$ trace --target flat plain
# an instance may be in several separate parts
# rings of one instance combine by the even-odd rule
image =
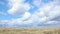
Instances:
[[[0,28],[0,34],[60,34],[60,28]]]

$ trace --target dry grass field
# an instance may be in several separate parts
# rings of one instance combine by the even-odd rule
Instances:
[[[60,28],[0,28],[0,34],[60,34]]]

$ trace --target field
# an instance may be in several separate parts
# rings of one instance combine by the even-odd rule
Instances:
[[[0,28],[0,34],[60,34],[60,28]]]

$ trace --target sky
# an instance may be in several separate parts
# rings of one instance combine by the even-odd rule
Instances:
[[[52,27],[54,25],[55,26],[60,24],[60,0],[0,0],[0,27],[38,27],[47,26]]]

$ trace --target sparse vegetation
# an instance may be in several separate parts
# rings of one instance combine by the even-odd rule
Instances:
[[[60,34],[60,28],[0,28],[0,34]]]

